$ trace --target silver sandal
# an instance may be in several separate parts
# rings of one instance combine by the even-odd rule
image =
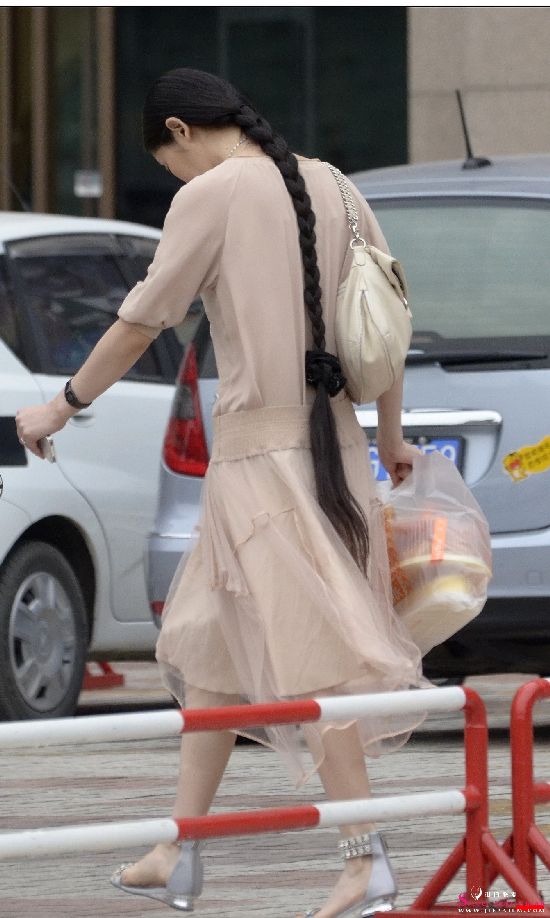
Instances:
[[[203,886],[203,867],[200,857],[200,848],[204,845],[202,841],[187,840],[179,843],[180,855],[165,887],[130,886],[122,882],[122,873],[130,864],[121,865],[112,876],[110,880],[113,886],[128,893],[157,900],[177,910],[189,912],[194,911],[194,898],[201,894]]]
[[[364,897],[361,901],[339,912],[335,918],[369,918],[376,912],[387,912],[393,910],[393,904],[398,892],[397,884],[387,852],[387,844],[381,833],[376,830],[368,833],[341,841],[339,847],[344,860],[370,855],[373,860],[371,872]],[[305,918],[312,918],[321,910],[315,909],[305,912]]]

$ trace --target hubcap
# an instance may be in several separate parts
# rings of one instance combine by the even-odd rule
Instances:
[[[39,712],[46,712],[54,708],[63,700],[74,672],[76,652],[76,631],[69,599],[59,580],[48,572],[35,572],[23,581],[14,599],[10,616],[9,639],[10,660],[18,690],[27,704]]]

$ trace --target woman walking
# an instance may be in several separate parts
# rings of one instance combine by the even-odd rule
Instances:
[[[154,259],[145,278],[126,296],[114,323],[67,386],[50,403],[18,412],[18,436],[39,456],[38,439],[61,429],[69,418],[123,376],[161,331],[182,321],[193,299],[201,292],[209,320],[219,374],[219,397],[213,410],[214,440],[204,487],[199,539],[171,582],[156,653],[167,688],[188,708],[338,694],[432,687],[422,674],[420,651],[393,610],[381,505],[376,497],[366,440],[346,391],[336,351],[334,317],[337,289],[350,267],[349,231],[339,189],[325,162],[295,155],[238,89],[214,75],[182,67],[159,78],[148,93],[143,112],[144,142],[158,163],[186,184],[175,194]],[[366,798],[370,792],[365,759],[402,746],[425,715],[390,714],[301,727],[311,758],[306,764],[295,727],[269,728],[253,735],[282,754],[298,786],[317,770],[329,799]],[[375,908],[390,909],[397,891],[382,836],[372,823],[341,826],[344,870],[324,905],[314,913],[320,918],[370,915]],[[159,845],[134,865],[116,872],[112,882],[124,891],[157,899],[188,912],[203,886],[199,843],[178,845]],[[184,735],[174,818],[207,814],[235,742],[235,731]],[[395,485],[410,472],[414,449],[403,442],[401,427],[401,378],[379,400],[378,449]],[[381,249],[389,250],[371,209],[353,187],[363,237]]]

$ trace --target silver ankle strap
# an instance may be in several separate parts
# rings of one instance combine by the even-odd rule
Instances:
[[[372,846],[368,833],[346,839],[339,842],[338,847],[342,855],[345,860],[372,854]]]

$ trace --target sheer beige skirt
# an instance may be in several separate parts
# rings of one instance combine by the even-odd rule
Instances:
[[[182,558],[169,591],[156,653],[165,685],[185,707],[187,690],[192,686],[208,692],[213,704],[255,703],[328,694],[357,694],[434,687],[422,674],[421,653],[393,609],[383,517],[372,474],[367,442],[349,398],[342,391],[332,402],[348,486],[368,517],[370,546],[368,579],[362,574],[332,524],[317,502],[308,428],[309,408],[298,406],[267,407],[214,416],[214,439],[211,459],[204,484],[198,537],[192,552]],[[324,757],[322,738],[327,729],[342,729],[355,722],[365,754],[375,757],[402,746],[427,715],[395,713],[349,721],[237,731],[275,748],[285,759],[298,787],[318,769]],[[304,736],[313,761],[304,751]]]

